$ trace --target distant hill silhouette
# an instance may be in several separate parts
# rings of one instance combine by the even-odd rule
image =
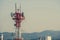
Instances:
[[[50,30],[47,30],[40,32],[28,33],[22,33],[22,38],[23,36],[24,40],[28,40],[28,39],[32,40],[35,39],[33,40],[37,39],[36,40],[42,37],[43,38],[48,37],[46,36],[51,36],[52,38],[52,39],[56,40],[56,39],[60,40],[60,31],[54,31]],[[5,40],[8,39],[12,39],[13,40],[15,33],[9,32],[2,32],[4,33],[0,33],[0,35],[3,34],[4,34],[4,38]]]
[[[60,39],[60,31],[54,31],[50,30],[46,30],[41,32],[40,32],[28,33],[22,33],[22,37],[25,38],[37,38],[41,37],[52,36],[52,38],[59,39]]]

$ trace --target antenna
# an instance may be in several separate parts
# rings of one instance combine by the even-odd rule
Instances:
[[[21,2],[20,4],[20,14],[21,12]]]
[[[15,13],[17,9],[17,7],[16,2],[15,4]]]

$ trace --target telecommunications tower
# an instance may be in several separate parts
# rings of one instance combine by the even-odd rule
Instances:
[[[15,2],[15,12],[10,14],[12,15],[11,16],[15,23],[14,26],[16,27],[15,32],[16,36],[15,34],[15,39],[13,40],[22,40],[21,35],[21,30],[20,32],[21,26],[21,22],[25,19],[24,14],[21,10],[21,6],[20,4],[20,8],[17,9],[17,6]],[[20,36],[19,37],[19,35],[20,35]]]

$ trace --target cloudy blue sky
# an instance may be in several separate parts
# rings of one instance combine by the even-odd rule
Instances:
[[[21,3],[22,11],[24,12],[25,16],[25,20],[23,21],[22,22],[21,26],[22,32],[40,32],[46,30],[51,30],[60,31],[60,0],[0,0],[0,32],[14,32],[15,28],[14,26],[14,22],[11,17],[10,15],[12,11],[13,13],[14,11],[14,6],[16,2],[18,6],[19,4],[20,6],[20,1]]]

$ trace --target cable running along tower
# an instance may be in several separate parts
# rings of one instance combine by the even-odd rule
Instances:
[[[25,19],[24,14],[21,10],[21,4],[20,3],[20,8],[18,9],[17,10],[17,6],[15,2],[15,12],[10,14],[12,15],[11,16],[15,23],[14,26],[16,27],[15,32],[16,36],[15,34],[15,39],[13,40],[22,40],[21,36],[21,32],[19,31],[21,27],[21,22]],[[20,38],[19,36],[20,34]]]

